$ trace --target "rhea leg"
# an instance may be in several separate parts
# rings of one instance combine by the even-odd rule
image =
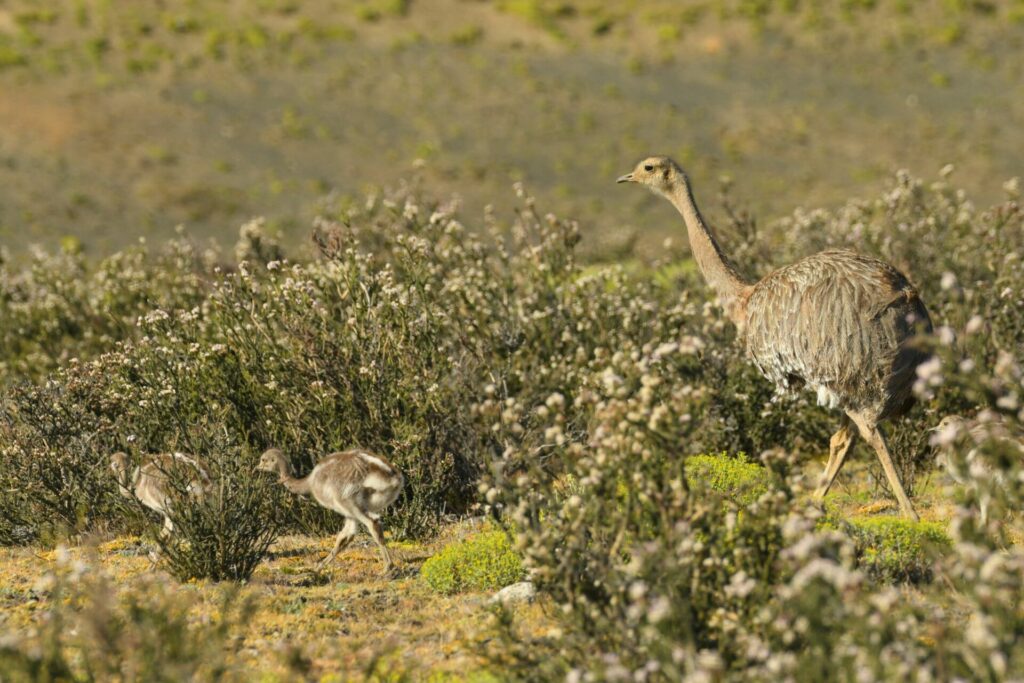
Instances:
[[[380,549],[385,564],[384,571],[386,573],[391,569],[394,563],[391,553],[387,547],[385,542],[381,525],[378,519],[370,516],[361,509],[354,505],[348,505],[345,512],[357,520],[365,526]]]
[[[387,572],[394,566],[394,562],[391,552],[385,544],[382,527],[378,519],[371,519],[371,525],[369,528],[374,539],[381,550],[385,564],[384,571]]]
[[[918,517],[904,489],[895,467],[885,439],[875,420],[858,413],[850,413],[850,417],[856,425],[865,441],[874,449],[881,463],[889,483],[895,494],[903,515],[917,522]]]
[[[854,426],[848,417],[844,416],[842,425],[832,436],[830,440],[830,456],[818,488],[814,493],[814,497],[820,500],[825,497],[833,484],[849,452],[855,444],[857,436]]]
[[[358,525],[355,519],[348,517],[342,529],[337,536],[335,544],[332,550],[322,561],[317,564],[316,569],[318,571],[332,562],[340,551],[348,546],[358,531]]]
[[[169,516],[164,515],[164,522],[161,530],[158,535],[159,539],[164,540],[169,539],[173,532],[174,526]],[[149,551],[148,558],[151,565],[155,565],[159,562],[160,556],[159,548]]]

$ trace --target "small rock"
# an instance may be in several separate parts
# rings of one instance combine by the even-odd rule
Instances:
[[[506,605],[521,602],[533,602],[537,592],[535,585],[529,581],[523,581],[507,586],[496,593],[489,601],[492,604],[501,604]]]

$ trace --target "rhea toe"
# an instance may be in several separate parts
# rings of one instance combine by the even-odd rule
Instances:
[[[396,467],[383,457],[360,449],[332,453],[322,458],[305,478],[296,478],[289,462],[280,449],[272,448],[263,453],[257,466],[258,470],[276,473],[280,482],[291,492],[300,495],[311,495],[320,505],[344,516],[346,520],[332,550],[316,567],[317,572],[334,560],[339,552],[351,542],[357,533],[360,524],[365,527],[379,548],[384,562],[384,573],[388,572],[394,565],[392,554],[386,545],[379,515],[398,498],[405,483],[405,477]]]

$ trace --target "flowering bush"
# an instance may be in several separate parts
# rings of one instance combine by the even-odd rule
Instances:
[[[802,397],[778,396],[744,359],[731,329],[690,270],[675,269],[671,278],[630,274],[623,267],[583,268],[575,261],[578,225],[539,214],[528,196],[511,227],[489,219],[477,234],[463,228],[454,206],[427,202],[406,187],[355,209],[332,209],[316,225],[317,258],[291,262],[254,222],[245,227],[237,254],[246,260],[228,264],[178,241],[168,257],[129,252],[144,274],[108,287],[102,308],[81,281],[100,277],[80,256],[67,254],[81,274],[49,273],[46,258],[21,271],[4,270],[2,302],[30,321],[49,319],[47,291],[65,291],[58,327],[24,324],[5,342],[3,419],[0,423],[0,541],[122,524],[104,457],[111,452],[189,451],[210,464],[222,488],[208,513],[177,509],[182,559],[179,575],[242,576],[230,567],[252,567],[265,545],[236,515],[259,521],[278,491],[271,481],[250,480],[251,455],[272,444],[284,448],[302,474],[324,453],[354,444],[382,452],[404,470],[410,484],[389,512],[389,527],[402,537],[429,534],[447,517],[484,504],[512,524],[525,568],[555,606],[564,627],[541,635],[509,629],[494,644],[496,661],[527,678],[568,676],[571,680],[674,679],[689,675],[777,679],[1004,677],[1024,674],[1024,557],[994,516],[982,524],[975,504],[983,494],[1002,510],[1020,509],[1024,494],[1019,453],[1000,443],[986,443],[977,457],[1003,476],[980,476],[954,513],[948,554],[913,554],[913,578],[935,577],[956,603],[906,599],[887,583],[900,572],[871,569],[888,538],[907,539],[906,528],[858,539],[821,526],[822,513],[806,496],[805,460],[822,453],[837,420]],[[918,370],[916,410],[892,427],[890,440],[906,479],[931,469],[936,439],[963,460],[968,444],[925,429],[947,413],[987,408],[1020,426],[1024,329],[1024,218],[1015,199],[980,212],[944,179],[928,187],[902,174],[884,196],[826,212],[801,212],[747,235],[735,252],[745,269],[758,273],[818,247],[849,245],[895,262],[919,287],[936,323],[933,359]],[[326,531],[337,517],[284,496],[282,505],[297,526]],[[749,452],[762,464],[711,464],[692,455]],[[230,555],[211,549],[237,527],[251,541]],[[732,484],[762,467],[753,485],[734,496]],[[160,280],[183,284],[161,295],[147,287]]]
[[[686,400],[661,388],[667,358],[647,354],[620,372],[622,387],[595,398],[595,428],[590,443],[564,448],[565,465],[578,475],[570,496],[545,467],[529,467],[503,485],[504,500],[519,528],[518,540],[530,573],[555,602],[565,622],[558,636],[528,637],[511,628],[502,646],[491,653],[497,662],[525,675],[576,680],[672,680],[687,676],[809,680],[959,676],[970,677],[980,669],[995,679],[1024,670],[1019,648],[1024,553],[1016,546],[1000,551],[997,536],[977,527],[976,510],[958,509],[949,541],[935,525],[913,525],[899,521],[855,521],[849,535],[821,527],[821,512],[803,501],[803,483],[791,457],[769,450],[763,457],[776,482],[754,500],[695,495],[686,482],[687,459],[677,449],[687,441],[687,422],[678,420]],[[956,616],[935,604],[920,603],[881,583],[893,578],[925,579],[932,573],[957,591]],[[1005,471],[1008,478],[1018,482],[1024,470],[1019,459]],[[935,555],[925,551],[928,543],[953,550]],[[970,636],[949,641],[949,635],[965,628]],[[620,481],[630,482],[624,501]],[[1015,496],[1013,484],[1002,495]]]
[[[180,237],[154,253],[142,246],[121,251],[92,266],[73,244],[54,254],[36,252],[26,266],[17,268],[0,257],[0,380],[1,387],[22,378],[37,379],[75,359],[90,358],[111,349],[117,341],[134,336],[137,318],[153,310],[190,310],[204,298],[208,290],[207,284],[220,257],[213,250],[201,250],[189,240]]]
[[[510,448],[506,466],[487,496],[512,514],[528,570],[554,602],[565,623],[554,635],[530,636],[508,627],[493,660],[527,677],[585,680],[799,680],[1001,678],[1024,673],[1020,644],[1024,551],[1006,543],[1002,524],[981,525],[973,497],[956,510],[949,538],[935,525],[914,525],[897,520],[856,520],[840,534],[806,498],[806,484],[793,452],[764,451],[761,456],[773,482],[753,497],[699,495],[707,461],[686,455],[703,436],[702,419],[723,403],[720,385],[690,384],[688,356],[674,335],[622,347],[573,401],[590,407],[588,439],[550,443],[549,462],[538,460],[536,449]],[[916,391],[923,403],[894,429],[894,451],[908,453],[900,465],[910,475],[929,467],[936,436],[921,427],[944,413],[988,406],[1016,425],[1024,419],[1019,400],[1024,375],[1012,349],[1020,349],[1024,220],[1015,200],[981,213],[943,181],[927,189],[901,175],[893,191],[875,202],[856,202],[834,213],[801,213],[769,228],[758,240],[786,257],[789,246],[852,244],[896,262],[921,288],[938,327],[934,359],[920,369]],[[1016,445],[989,441],[979,456],[1001,477],[981,476],[975,486],[1002,501],[1006,509],[1020,509],[1024,469]],[[952,611],[940,600],[909,600],[886,581],[934,577],[957,594]],[[785,422],[810,421],[816,413],[791,405]],[[970,264],[953,276],[951,252]],[[748,268],[763,259],[752,246],[745,251]],[[563,414],[544,414],[551,425],[567,420]],[[926,546],[947,547],[952,552],[930,553]],[[752,453],[777,444],[760,441]],[[699,357],[707,369],[710,352]]]

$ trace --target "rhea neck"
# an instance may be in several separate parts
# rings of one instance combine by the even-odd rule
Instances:
[[[686,225],[692,253],[700,271],[709,285],[723,301],[732,316],[735,313],[733,309],[749,284],[738,272],[725,255],[712,232],[709,228],[695,202],[688,177],[682,170],[676,167],[668,188],[664,193],[682,216]]]
[[[310,493],[310,487],[309,476],[302,478],[296,478],[289,464],[285,458],[282,457],[277,459],[276,467],[280,482],[293,493],[304,495]]]
[[[118,485],[119,493],[124,497],[132,497],[132,488],[134,483],[133,478],[133,472],[127,468],[119,470],[116,474],[116,481]]]

